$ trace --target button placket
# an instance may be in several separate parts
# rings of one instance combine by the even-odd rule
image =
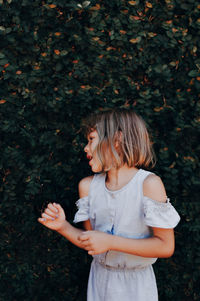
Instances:
[[[113,234],[114,228],[115,213],[116,209],[115,210],[116,205],[116,201],[115,194],[113,193],[111,193],[110,211],[110,215],[111,229],[112,234]]]

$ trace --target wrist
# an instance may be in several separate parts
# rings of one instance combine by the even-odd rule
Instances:
[[[119,236],[115,235],[111,235],[109,243],[109,246],[110,250],[116,251],[120,251],[121,249],[122,244],[123,246],[123,238]]]
[[[64,220],[64,221],[60,228],[56,230],[59,234],[63,234],[66,230],[67,232],[68,227],[69,229],[70,223],[66,220]]]
[[[108,250],[115,250],[116,246],[116,235],[114,235],[108,234]]]

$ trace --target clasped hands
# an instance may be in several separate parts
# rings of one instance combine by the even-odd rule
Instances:
[[[112,235],[103,232],[97,231],[84,231],[86,232],[82,232],[78,237],[78,241],[79,240],[83,249],[87,250],[89,255],[95,255],[103,253],[109,250],[111,246],[111,243],[110,245]]]

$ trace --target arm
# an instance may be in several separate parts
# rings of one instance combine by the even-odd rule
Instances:
[[[79,197],[82,198],[86,196],[88,196],[89,192],[90,185],[92,181],[93,177],[94,176],[89,176],[91,177],[87,177],[81,180],[79,183],[78,190],[79,188]],[[92,230],[92,226],[91,225],[90,220],[86,220],[88,221],[84,221],[83,224],[85,230]]]
[[[165,229],[157,228],[156,231],[154,227],[153,232],[153,237],[145,239],[128,239],[121,237],[114,236],[112,237],[111,248],[113,250],[124,252],[135,255],[145,257],[171,257],[174,251],[174,236],[172,232],[174,230],[170,229]]]
[[[173,229],[168,229],[156,228],[152,228],[153,232],[153,236],[149,238],[143,239],[133,239],[125,238],[96,231],[83,232],[80,237],[86,249],[90,255],[98,254],[109,250],[113,250],[131,254],[144,257],[169,257],[173,254],[174,250],[174,234]],[[166,192],[163,184],[160,178],[154,175],[150,175],[145,179],[143,187],[143,191],[144,195],[149,197],[159,202],[166,202]]]
[[[42,218],[38,218],[38,221],[42,224],[48,228],[56,231],[67,239],[74,244],[79,247],[83,248],[82,242],[79,240],[79,236],[82,234],[83,230],[74,227],[66,220],[64,211],[62,207],[58,204],[54,203],[49,203],[47,207],[42,215]],[[82,179],[79,184],[79,192],[80,198],[81,198],[88,195],[90,184],[92,180],[92,177],[89,177]],[[91,230],[90,224],[88,220],[86,224],[87,225],[86,229]]]

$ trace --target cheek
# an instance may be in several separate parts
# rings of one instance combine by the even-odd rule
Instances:
[[[95,149],[93,153],[92,154],[93,159],[92,157],[93,167],[96,169],[98,169],[97,173],[98,172],[102,170],[102,167],[101,162],[97,154],[97,152]]]
[[[93,144],[92,145],[94,149],[98,146],[98,140],[93,141]]]
[[[96,149],[95,149],[92,154],[93,160],[94,160],[96,164],[100,164],[100,161],[98,156],[97,153]]]

